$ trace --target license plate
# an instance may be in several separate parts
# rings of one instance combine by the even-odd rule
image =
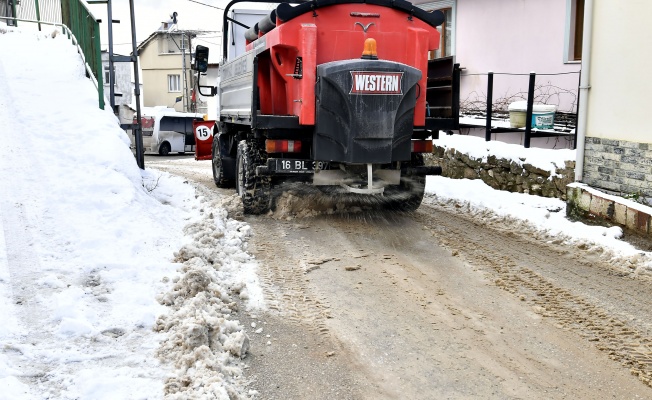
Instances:
[[[328,163],[324,162],[319,162],[308,160],[276,159],[276,171],[283,173],[313,173],[316,168],[321,169],[328,169]]]

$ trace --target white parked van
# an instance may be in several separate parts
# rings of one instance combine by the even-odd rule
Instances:
[[[197,113],[186,113],[178,112],[171,108],[161,107],[144,108],[141,118],[142,119],[143,147],[146,153],[153,153],[163,155],[167,155],[171,153],[195,152],[195,140],[193,128],[193,121],[202,121],[204,116]]]

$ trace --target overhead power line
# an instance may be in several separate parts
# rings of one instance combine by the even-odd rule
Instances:
[[[224,10],[224,8],[222,8],[208,4],[204,3],[194,0],[189,0],[189,1],[200,4],[206,6],[214,8],[221,10]]]

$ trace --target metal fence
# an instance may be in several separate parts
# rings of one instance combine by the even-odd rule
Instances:
[[[9,0],[0,0],[0,17],[14,17],[14,10],[13,1]]]
[[[577,137],[576,129],[578,97],[578,89],[570,89],[554,86],[550,82],[537,86],[536,81],[537,77],[547,79],[554,76],[573,76],[572,80],[576,80],[579,87],[580,71],[537,74],[533,72],[529,73],[498,73],[493,72],[462,75],[463,78],[478,76],[487,77],[486,92],[481,95],[475,93],[475,97],[461,101],[460,107],[461,113],[467,116],[480,117],[484,118],[485,139],[490,142],[492,133],[507,132],[524,132],[524,147],[530,148],[531,138],[560,137],[572,137],[573,147],[575,149]],[[533,130],[532,119],[534,103],[549,104],[554,104],[558,106],[562,97],[570,98],[570,112],[555,112],[554,128]],[[494,98],[494,76],[515,76],[528,77],[528,89],[509,95],[504,95]],[[502,119],[509,118],[508,107],[513,101],[524,100],[527,105],[524,127],[512,127],[498,126],[494,118]],[[460,124],[466,127],[481,127],[474,123]]]
[[[62,23],[61,12],[61,0],[21,0],[16,8],[17,14],[17,18],[21,19],[41,21],[53,23]]]
[[[61,0],[0,0],[0,17],[16,18],[8,21],[8,25],[17,26],[19,21],[35,21],[38,25],[40,30],[42,24],[62,24],[61,9]]]
[[[104,109],[103,68],[101,57],[100,36],[99,22],[88,9],[85,2],[80,0],[0,0],[0,19],[6,20],[8,25],[16,26],[20,23],[30,23],[38,25],[38,29],[42,30],[42,25],[51,25],[60,26],[64,34],[68,36],[78,48],[86,67],[87,73],[97,88],[98,92],[99,108]]]

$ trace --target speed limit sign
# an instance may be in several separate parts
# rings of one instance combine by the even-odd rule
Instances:
[[[197,139],[202,141],[207,140],[211,137],[212,133],[210,129],[205,125],[197,125],[195,129],[195,135]]]

